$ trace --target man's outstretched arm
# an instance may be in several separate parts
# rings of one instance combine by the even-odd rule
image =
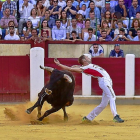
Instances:
[[[81,68],[77,66],[78,67],[69,67],[60,63],[59,60],[58,61],[55,57],[54,61],[56,64],[57,65],[63,69],[66,70],[73,72],[77,72],[81,73],[82,71],[82,69]]]

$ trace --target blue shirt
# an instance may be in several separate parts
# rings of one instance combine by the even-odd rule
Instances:
[[[105,39],[105,41],[112,41],[112,39],[110,35],[107,35]],[[98,38],[98,42],[99,40],[99,38],[103,36],[100,35]]]
[[[83,0],[84,1],[80,2],[80,9],[84,3],[85,4],[87,8],[88,8],[90,1],[86,1],[86,2]]]
[[[36,5],[36,0],[29,0],[28,2],[33,3],[31,4]],[[19,0],[19,5],[23,4],[23,0]]]
[[[140,40],[138,36],[135,36],[132,41],[140,41]]]
[[[133,6],[130,6],[129,11],[129,17],[131,18],[132,17],[136,17],[136,13],[139,12],[140,12],[140,6],[138,4],[136,9],[135,10]]]
[[[50,17],[47,23],[49,28],[51,28],[52,30],[53,26],[55,26],[55,19],[51,17]],[[41,19],[41,24],[42,22],[45,18],[45,17],[44,15]]]
[[[114,57],[115,56],[116,58],[116,54],[115,50],[111,50],[109,57],[111,56]],[[118,52],[117,57],[121,56],[124,57],[124,53],[123,50],[120,49],[119,54]]]
[[[73,1],[72,6],[74,6],[76,9],[78,5],[79,7],[79,3],[78,2],[74,0],[74,3]]]
[[[123,18],[124,16],[124,9],[119,6],[119,3],[116,7],[115,5],[115,10],[116,12],[120,12]],[[126,7],[126,9],[127,9],[127,8]]]
[[[100,20],[101,16],[99,8],[95,7],[94,10],[95,16],[98,20],[99,18]],[[87,9],[86,10],[86,19],[89,18],[89,14],[91,9],[89,8]]]
[[[75,18],[76,15],[73,15],[69,10],[69,8],[66,13],[68,19],[71,15],[71,18]],[[72,5],[71,9],[77,12],[77,9],[73,6]],[[64,11],[64,9],[68,6],[65,6],[62,11]]]

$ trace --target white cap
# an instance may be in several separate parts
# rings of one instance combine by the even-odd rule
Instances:
[[[83,54],[86,56],[90,59],[92,58],[91,55],[92,54]]]

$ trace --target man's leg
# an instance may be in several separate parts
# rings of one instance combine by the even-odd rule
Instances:
[[[19,34],[22,34],[23,26],[23,25],[26,21],[24,19],[20,19],[19,22]]]

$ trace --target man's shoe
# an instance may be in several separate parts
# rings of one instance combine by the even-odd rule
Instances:
[[[113,119],[114,123],[115,122],[121,123],[125,121],[123,120],[118,116],[120,115],[116,115]]]
[[[87,123],[91,123],[91,122],[86,116],[82,118],[82,122]]]

